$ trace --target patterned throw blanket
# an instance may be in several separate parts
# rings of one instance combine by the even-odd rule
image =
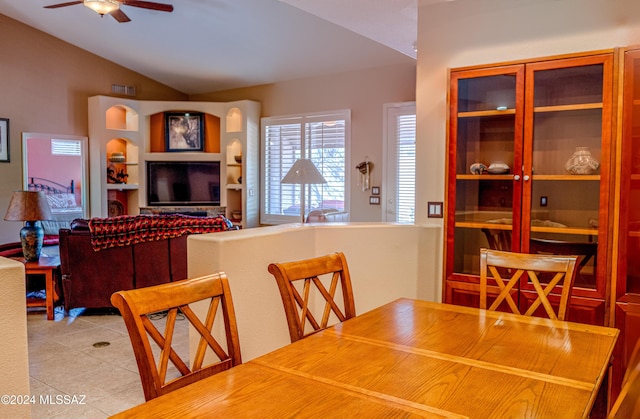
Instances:
[[[150,241],[154,241],[178,237],[185,234],[195,234],[224,231],[231,227],[231,223],[224,216],[212,217],[197,217],[181,215],[140,215],[136,216],[124,215],[107,218],[93,218],[89,220],[89,228],[91,235],[91,241],[94,251],[117,246],[125,246]]]

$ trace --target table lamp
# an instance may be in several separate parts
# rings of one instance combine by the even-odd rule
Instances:
[[[323,184],[327,182],[310,159],[301,158],[295,161],[295,162],[288,172],[281,181],[282,184],[301,184],[301,216],[302,222],[304,222],[305,216],[305,196],[304,185],[311,184]]]
[[[26,222],[20,232],[21,244],[25,260],[31,262],[39,260],[43,244],[44,234],[44,230],[36,221],[52,219],[51,211],[44,193],[39,191],[14,191],[11,198],[4,220],[11,221],[22,221]]]

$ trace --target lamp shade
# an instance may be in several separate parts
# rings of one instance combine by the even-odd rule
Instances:
[[[23,253],[26,261],[31,262],[37,261],[40,257],[43,244],[44,232],[43,228],[36,222],[40,220],[47,220],[53,218],[51,211],[44,193],[40,191],[15,191],[12,195],[4,220],[11,221],[25,221],[25,224],[20,231],[20,236]]]
[[[29,191],[14,191],[11,198],[4,220],[11,221],[29,221],[48,220],[53,218],[48,202],[43,192]]]
[[[298,159],[293,165],[281,181],[284,184],[323,184],[327,182],[310,159]]]

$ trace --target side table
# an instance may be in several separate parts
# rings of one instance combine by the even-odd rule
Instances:
[[[28,262],[22,257],[12,257],[11,259],[19,261],[23,263],[25,267],[25,278],[30,275],[44,275],[45,279],[45,287],[46,299],[32,298],[27,299],[27,307],[45,307],[48,320],[54,320],[54,304],[59,299],[56,291],[55,280],[55,275],[60,265],[60,261],[59,256],[41,256],[39,260],[34,262]]]

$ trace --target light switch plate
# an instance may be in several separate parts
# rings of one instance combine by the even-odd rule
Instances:
[[[443,218],[443,202],[428,202],[428,218]]]

